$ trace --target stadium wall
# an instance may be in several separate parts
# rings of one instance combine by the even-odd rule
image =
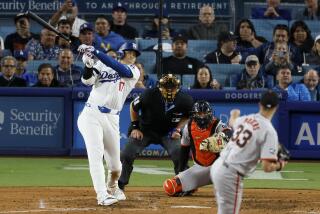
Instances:
[[[83,140],[77,128],[76,123],[77,118],[82,109],[91,89],[85,88],[36,89],[34,88],[0,88],[0,154],[5,155],[85,155],[85,148]],[[292,153],[292,157],[296,159],[320,159],[320,103],[316,102],[289,102],[285,101],[284,94],[279,94],[282,100],[277,113],[272,121],[278,133],[280,142],[286,145]],[[234,108],[239,108],[243,115],[258,111],[257,103],[261,95],[261,91],[241,91],[225,90],[221,91],[193,90],[187,90],[186,93],[188,93],[196,99],[205,99],[212,103],[216,116],[220,118],[224,122],[228,121],[229,111]],[[129,105],[131,100],[142,92],[142,90],[133,90],[126,101],[120,116],[121,148],[125,145],[127,137],[126,133],[130,122],[129,111]],[[159,146],[155,145],[151,145],[142,152],[140,156],[149,156],[162,157],[167,155],[165,151]]]

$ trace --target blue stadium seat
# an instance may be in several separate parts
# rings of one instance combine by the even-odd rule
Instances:
[[[144,67],[145,71],[146,75],[147,74],[155,73],[156,57],[156,53],[153,51],[142,51],[140,56],[138,57],[138,61],[142,63]]]
[[[56,60],[31,60],[33,61],[28,61],[27,68],[27,72],[30,73],[37,73],[38,69],[39,66],[44,63],[49,63],[53,66],[56,66],[58,64]]]
[[[319,21],[309,20],[303,20],[309,28],[311,31],[311,33],[316,35],[320,34],[320,26]],[[291,20],[289,23],[290,29],[292,25],[296,20]]]
[[[272,34],[273,30],[276,25],[281,24],[287,25],[289,24],[287,20],[282,20],[264,19],[250,19],[252,22],[255,28],[257,35],[260,36],[267,37],[263,34],[270,31],[272,36]]]
[[[193,86],[194,82],[195,75],[193,74],[184,74],[186,75],[182,75],[182,87],[186,89],[190,89]]]
[[[16,30],[15,25],[11,25],[13,26],[1,26],[0,29],[0,35],[3,39],[7,38],[5,37],[10,34],[15,32]]]
[[[243,64],[207,64],[211,71],[214,79],[217,79],[219,83],[226,87],[229,87],[230,85],[230,76],[237,73],[241,72],[241,70],[245,68],[245,65]]]
[[[292,76],[292,82],[299,82],[302,78],[303,80],[303,76],[293,75]]]
[[[217,40],[188,40],[188,54],[193,53],[191,54],[196,53],[203,56],[208,54],[209,53],[215,51],[217,47]],[[202,58],[203,60],[203,57]]]
[[[151,51],[154,46],[157,45],[158,41],[158,39],[148,39],[138,38],[136,39],[136,43],[137,45],[139,50],[141,51],[148,50],[146,51]],[[171,40],[163,40],[163,43],[167,43],[171,44]]]

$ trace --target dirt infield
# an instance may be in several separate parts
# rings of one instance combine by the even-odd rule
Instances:
[[[126,193],[128,199],[118,203],[109,207],[102,207],[96,205],[95,195],[92,188],[88,187],[64,187],[18,188],[0,188],[0,214],[7,213],[41,213],[45,214],[54,213],[68,213],[72,214],[89,213],[104,213],[123,214],[127,213],[136,214],[172,214],[186,214],[191,213],[193,214],[216,213],[216,209],[215,200],[212,193],[211,188],[202,188],[192,196],[186,197],[167,197],[162,191],[161,187],[150,187],[146,188],[138,187],[128,187]],[[320,214],[320,191],[306,190],[286,190],[264,189],[245,189],[241,212],[243,214],[253,214],[268,213],[277,214],[275,213],[288,214]]]

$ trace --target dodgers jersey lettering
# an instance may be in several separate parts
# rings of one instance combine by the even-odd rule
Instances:
[[[239,117],[235,122],[233,128],[234,132],[232,137],[224,150],[220,154],[221,158],[230,166],[235,169],[241,174],[246,175],[252,173],[255,169],[258,161],[261,159],[277,160],[278,142],[278,137],[277,133],[272,125],[270,120],[257,113],[258,114],[252,114],[245,116]]]
[[[127,96],[134,87],[139,78],[140,74],[139,69],[133,64],[125,66],[129,67],[133,74],[133,78],[121,78],[117,72],[111,68],[107,66],[100,61],[99,61],[93,66],[94,70],[93,75],[90,79],[86,81],[93,85],[88,100],[89,103],[99,106],[103,106],[108,108],[120,111],[122,108]]]

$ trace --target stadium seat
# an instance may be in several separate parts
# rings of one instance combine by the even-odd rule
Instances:
[[[49,63],[53,66],[56,66],[57,65],[57,61],[55,60],[30,60],[32,61],[28,61],[26,70],[27,70],[28,73],[37,73],[38,69],[39,66],[44,63]]]
[[[270,31],[271,35],[272,35],[273,30],[276,25],[281,24],[287,25],[289,24],[287,20],[283,20],[265,19],[250,19],[252,22],[255,28],[256,32],[258,36],[269,37],[263,34]]]
[[[195,75],[193,74],[184,74],[186,75],[182,75],[182,87],[186,89],[190,89],[193,86],[194,82]]]
[[[309,28],[311,31],[311,33],[316,35],[320,34],[320,26],[319,21],[309,20],[303,20]],[[290,29],[292,25],[296,20],[291,20],[289,23]]]
[[[217,41],[215,40],[189,40],[188,43],[188,55],[192,57],[196,58],[200,60],[203,60],[204,56],[213,51],[216,50],[217,46]]]
[[[158,44],[158,39],[148,39],[138,38],[136,39],[136,43],[137,45],[139,50],[142,51],[152,51],[154,46]],[[163,40],[163,43],[166,43],[171,44],[171,40]]]
[[[240,71],[246,67],[242,64],[207,64],[211,71],[214,79],[217,79],[219,83],[226,87],[229,87],[230,85],[230,76],[237,73],[242,72]]]
[[[142,51],[140,57],[139,55],[138,61],[142,63],[144,67],[145,71],[146,75],[147,74],[155,73],[156,57],[156,53],[153,51]]]

